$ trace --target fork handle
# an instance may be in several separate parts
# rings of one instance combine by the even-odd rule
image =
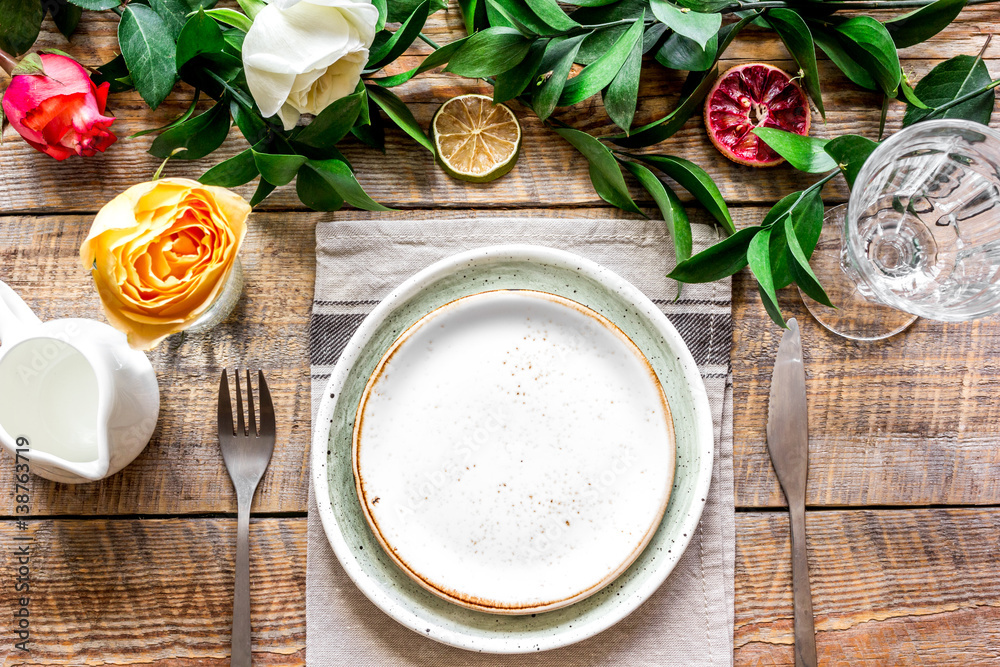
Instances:
[[[795,667],[816,667],[817,663],[813,608],[810,587],[806,546],[805,515],[804,506],[789,503],[792,561],[795,658]]]
[[[238,522],[234,593],[231,658],[231,667],[250,667],[252,662],[251,649],[249,558],[249,531],[251,494],[238,493]]]

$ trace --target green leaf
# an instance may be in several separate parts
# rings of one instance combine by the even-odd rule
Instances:
[[[555,63],[552,67],[551,72],[533,95],[532,104],[534,110],[539,119],[544,121],[551,115],[555,108],[566,84],[569,73],[582,43],[587,36],[579,35],[561,41],[551,40],[547,45],[543,63],[550,60]]]
[[[87,10],[98,11],[116,8],[121,4],[121,0],[69,0],[73,4]]]
[[[177,40],[175,61],[178,70],[190,60],[200,54],[223,52],[228,45],[217,22],[210,18],[203,10],[199,10],[197,14],[193,15],[182,28]]]
[[[433,154],[435,153],[434,146],[423,131],[406,105],[394,94],[389,90],[376,86],[366,86],[368,95],[389,117],[392,121],[411,137],[423,146]]]
[[[794,225],[802,247],[807,256],[812,254],[822,229],[824,211],[822,200],[818,189],[791,193],[775,204],[762,221],[761,227],[771,227],[770,250],[771,272],[776,290],[793,283],[793,275],[791,271],[784,228],[784,218],[790,218]]]
[[[314,169],[307,166],[300,169],[296,181],[296,192],[301,202],[313,210],[322,211],[336,211],[343,207],[344,201],[333,186],[321,175]]]
[[[240,7],[249,19],[254,20],[259,13],[267,6],[267,3],[262,0],[237,0]],[[380,15],[384,16],[384,12],[380,12]]]
[[[82,8],[64,1],[54,5],[50,5],[48,11],[61,34],[68,40],[76,30],[82,15]]]
[[[206,13],[218,22],[237,28],[245,33],[249,31],[252,22],[246,15],[231,9],[223,8],[217,9],[205,10]]]
[[[766,312],[774,323],[784,328],[788,328],[784,320],[778,304],[767,294],[762,286],[758,282],[758,292],[763,306]]]
[[[170,32],[171,36],[176,40],[180,33],[186,21],[186,17],[192,10],[185,0],[149,0],[150,7],[159,15]]]
[[[825,173],[837,167],[836,161],[823,150],[829,140],[814,137],[804,136],[775,128],[760,127],[753,130],[754,134],[761,138],[766,144],[784,158],[796,169],[810,173]]]
[[[535,79],[549,40],[542,39],[533,42],[527,56],[514,68],[497,76],[494,88],[493,103],[497,104],[506,102],[522,94]]]
[[[633,121],[637,103],[641,69],[642,53],[642,40],[637,40],[630,55],[610,83],[603,97],[605,108],[609,116],[616,125],[628,133]]]
[[[713,67],[717,60],[718,46],[718,37],[713,35],[704,48],[692,40],[679,34],[675,33],[669,36],[657,53],[655,57],[658,62],[667,68],[694,71],[705,71]]]
[[[673,191],[664,184],[646,167],[636,162],[624,161],[624,165],[636,178],[653,199],[657,205],[674,243],[676,261],[681,262],[691,257],[693,243],[690,223],[682,204]]]
[[[716,35],[721,26],[722,20],[721,14],[715,13],[703,13],[685,8],[681,9],[667,0],[651,0],[652,12],[657,19],[677,34],[684,36],[696,43],[704,50],[710,39]]]
[[[242,104],[234,100],[230,104],[230,110],[234,122],[248,143],[255,145],[267,135],[268,131],[268,126],[261,118],[258,112],[247,108]]]
[[[567,31],[580,27],[579,23],[572,19],[565,13],[556,0],[526,0],[526,4],[530,7],[536,16],[537,16],[549,26],[560,31]]]
[[[13,56],[18,56],[28,51],[37,39],[45,13],[41,0],[4,0],[0,5],[0,50],[6,51]]]
[[[386,24],[388,8],[387,5],[387,0],[373,0],[372,4],[375,6],[378,12],[378,18],[375,27],[376,33],[383,30]]]
[[[556,129],[556,132],[570,143],[588,159],[591,180],[598,195],[607,202],[623,210],[636,213],[641,213],[631,196],[625,183],[621,168],[609,149],[596,138],[584,132],[568,128]]]
[[[160,127],[138,131],[127,138],[132,139],[154,133],[159,133],[179,125],[183,123],[193,116],[200,98],[201,92],[197,88],[191,102],[185,112],[170,122]]]
[[[919,99],[904,73],[900,83],[900,87],[907,102],[919,109],[928,109],[930,108]]]
[[[629,19],[638,19],[649,12],[649,0],[619,0],[604,6],[584,6],[571,13],[571,18],[583,25],[589,25],[611,23]],[[628,23],[595,30],[586,36],[577,58],[578,64],[589,65],[605,54],[613,45],[631,26]]]
[[[826,152],[837,162],[848,183],[849,187],[853,189],[854,183],[861,168],[868,157],[878,144],[870,139],[857,135],[842,135],[829,141],[825,147]]]
[[[251,207],[255,207],[264,201],[273,191],[276,186],[266,181],[265,179],[261,178],[258,183],[256,190],[249,203],[250,203]]]
[[[712,282],[735,274],[747,265],[747,252],[750,242],[763,229],[757,225],[738,230],[737,232],[686,260],[679,263],[667,277],[686,283],[699,283]]]
[[[568,106],[579,102],[592,96],[611,83],[631,54],[636,44],[641,42],[644,27],[643,18],[639,17],[604,55],[586,67],[578,74],[567,82],[558,101],[558,106]]]
[[[761,291],[773,305],[777,305],[777,298],[771,270],[770,255],[770,246],[771,228],[765,228],[754,236],[747,249],[747,258],[749,266],[759,285]],[[784,322],[779,311],[777,323],[784,327]],[[770,308],[768,313],[774,318]]]
[[[967,0],[938,0],[916,10],[885,22],[885,26],[892,38],[897,48],[903,48],[915,45],[925,41],[939,32],[952,22],[959,14],[966,4]]]
[[[989,124],[994,105],[995,93],[989,91],[938,113],[935,109],[964,95],[982,88],[991,82],[991,78],[986,66],[981,58],[967,55],[959,55],[937,65],[919,81],[914,90],[918,98],[932,109],[922,110],[909,103],[902,123],[904,127],[929,118],[959,118]]]
[[[464,24],[469,35],[479,30],[485,29],[490,26],[488,18],[487,5],[486,0],[459,0],[458,4],[460,8]]]
[[[405,51],[410,47],[421,31],[427,19],[429,8],[429,0],[423,0],[405,21],[378,50],[371,52],[366,69],[377,70],[394,61]]]
[[[682,90],[682,94],[688,91],[676,108],[668,115],[635,130],[628,136],[619,134],[604,137],[619,145],[632,148],[649,146],[663,141],[677,132],[700,106],[718,76],[718,70],[714,65],[710,71],[702,72],[690,72]],[[737,22],[724,25],[720,30],[718,36],[719,43],[715,61],[717,61],[742,29],[754,19],[757,14],[750,14]]]
[[[230,116],[227,102],[221,101],[207,111],[166,130],[155,139],[148,150],[152,155],[162,158],[173,157],[177,159],[198,159],[207,155],[217,149],[226,139],[230,126]]]
[[[698,200],[730,235],[736,231],[727,206],[718,188],[707,173],[701,168],[692,162],[675,156],[646,154],[631,156],[659,169],[675,180]]]
[[[264,180],[276,186],[282,186],[291,182],[295,177],[301,166],[307,162],[309,158],[296,154],[279,154],[262,152],[252,150],[255,165]]]
[[[359,184],[347,164],[339,160],[324,160],[320,161],[310,160],[304,169],[311,169],[328,182],[346,202],[357,208],[370,211],[388,211],[392,210],[372,200]]]
[[[902,70],[894,42],[885,27],[879,21],[867,16],[855,16],[838,25],[835,30],[845,50],[862,66],[867,69],[884,92],[891,97],[895,96],[901,77]]]
[[[399,74],[387,77],[373,78],[368,80],[384,87],[391,87],[400,85],[418,74],[440,66],[446,64],[452,55],[459,50],[468,38],[466,37],[438,48],[424,59],[422,63],[417,67]]]
[[[402,23],[410,16],[424,0],[390,0],[387,4],[387,12],[386,21],[390,23]],[[446,0],[430,0],[429,13],[433,13],[441,9],[445,9],[447,5]]]
[[[45,72],[43,62],[37,53],[29,53],[22,58],[12,70],[10,76],[45,76]]]
[[[744,16],[737,22],[724,25],[720,28],[718,39],[719,43],[716,58],[716,62],[720,59],[725,51],[740,32],[749,24],[755,21],[760,16],[759,12],[753,11]]]
[[[95,72],[91,74],[91,79],[95,85],[100,85],[107,81],[110,85],[109,92],[114,93],[130,90],[133,88],[129,78],[129,72],[123,56],[119,54],[118,56],[106,63],[97,67]],[[124,83],[123,80],[129,80],[129,83]]]
[[[458,51],[451,56],[446,70],[462,76],[471,77],[479,77],[494,76],[511,69],[523,60],[529,50],[531,42],[514,28],[494,27],[472,34]]]
[[[825,111],[823,105],[814,42],[809,28],[805,21],[793,10],[781,8],[776,8],[768,11],[766,15],[768,23],[774,28],[795,60],[803,74],[803,80],[805,87],[821,114],[825,119]]]
[[[555,35],[560,32],[549,26],[541,19],[521,0],[486,0],[487,15],[492,26],[513,28],[526,37]]]
[[[204,173],[198,180],[203,184],[231,188],[239,186],[249,182],[259,175],[259,171],[256,165],[252,149],[248,148],[240,153],[214,166]]]
[[[835,34],[825,32],[820,29],[812,32],[813,38],[815,42],[838,68],[854,83],[868,90],[875,90],[878,86],[867,69],[852,57],[841,44]]]
[[[169,30],[160,16],[147,6],[134,3],[126,7],[122,14],[118,29],[118,40],[133,83],[142,98],[152,109],[156,109],[171,91],[176,79],[176,55],[175,44]]]
[[[384,139],[384,124],[382,118],[374,101],[369,97],[366,102],[367,108],[366,114],[369,118],[369,124],[365,125],[356,125],[351,129],[351,133],[357,138],[369,146],[384,153],[385,152]]]
[[[788,249],[794,261],[790,263],[792,272],[795,277],[796,283],[806,295],[821,303],[830,307],[834,307],[811,268],[805,253],[800,245],[791,217],[786,217],[784,224],[785,234]]]
[[[730,7],[734,4],[733,0],[677,0],[677,4],[696,11],[708,13],[717,12]]]
[[[701,81],[693,91],[684,98],[672,112],[663,118],[636,129],[629,135],[613,135],[606,138],[621,146],[632,148],[649,146],[661,142],[676,133],[686,122],[701,104],[713,85],[718,73],[718,69],[713,69],[708,75],[701,75]]]
[[[318,148],[323,148],[335,145],[346,136],[357,120],[363,108],[367,108],[367,94],[363,91],[336,100],[327,107],[293,138],[295,142]]]

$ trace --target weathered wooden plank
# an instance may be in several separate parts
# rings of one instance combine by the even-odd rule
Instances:
[[[920,504],[993,504],[1000,495],[1000,453],[995,425],[1000,421],[1000,371],[988,351],[1000,348],[1000,321],[995,317],[969,323],[944,323],[920,319],[904,333],[884,341],[865,343],[848,341],[826,331],[806,311],[795,288],[783,291],[780,301],[785,314],[797,317],[802,327],[809,404],[810,466],[807,501],[811,505],[896,505],[900,499],[921,497]],[[737,436],[734,456],[737,504],[748,507],[781,504],[785,501],[772,473],[765,437],[771,371],[781,332],[763,317],[753,279],[744,271],[734,279],[734,345],[732,354],[735,399],[734,426]]]
[[[851,343],[825,333],[804,311],[796,293],[786,289],[781,304],[802,323],[806,351],[812,440],[809,503],[815,505],[979,504],[1000,502],[1000,451],[996,446],[996,425],[1000,420],[1000,368],[992,361],[1000,347],[1000,323],[994,318],[964,325],[920,321],[903,336],[870,345]],[[161,380],[162,410],[160,426],[147,450],[123,472],[100,483],[70,488],[34,479],[35,512],[46,514],[129,514],[233,511],[235,504],[217,445],[215,419],[217,376],[223,367],[257,363],[267,368],[278,415],[280,440],[256,500],[257,512],[305,511],[309,440],[308,323],[314,277],[314,224],[329,215],[298,213],[255,213],[242,257],[247,275],[246,295],[233,318],[209,335],[170,338],[151,355]],[[763,313],[750,277],[740,273],[734,284],[735,469],[737,506],[749,507],[781,505],[784,500],[770,467],[764,437],[771,368],[780,332]],[[43,217],[0,217],[0,279],[10,282],[44,318],[79,316],[101,319],[97,298],[75,254],[91,222],[87,216],[47,216]],[[615,218],[617,211],[606,209],[525,209],[524,215]],[[443,210],[380,214],[390,219],[444,218],[470,215],[468,211]],[[13,515],[12,480],[0,475],[0,515]],[[739,227],[759,221],[765,209],[744,206],[734,212]],[[357,219],[371,214],[341,212],[334,219]],[[708,221],[702,210],[690,209],[694,221]],[[474,216],[505,214],[477,211]]]
[[[13,521],[0,522],[0,567],[13,581],[15,537],[31,535],[30,653],[17,652],[11,639],[0,644],[4,664],[139,665],[228,665],[236,519],[232,518],[193,518],[180,520],[50,520],[30,522],[28,530],[19,531]],[[836,511],[807,514],[811,578],[821,665],[990,664],[1000,658],[1000,585],[995,575],[995,555],[1000,545],[1000,510]],[[787,520],[782,513],[738,513],[736,524],[735,664],[740,665],[792,665],[792,609]],[[255,664],[298,665],[304,664],[306,523],[305,518],[257,519],[251,525],[253,647]],[[10,584],[0,591],[4,609],[15,610],[15,591]]]
[[[518,107],[524,130],[523,156],[513,173],[493,184],[473,185],[453,180],[437,168],[430,154],[397,131],[390,132],[385,156],[360,145],[349,145],[344,152],[357,169],[361,183],[376,199],[393,207],[471,207],[591,206],[602,204],[590,184],[585,161],[526,110]],[[146,153],[153,136],[120,142],[102,156],[59,164],[32,150],[9,129],[0,150],[0,212],[93,211],[128,185],[149,177],[160,161]],[[736,165],[723,158],[709,143],[698,116],[681,132],[654,150],[680,155],[701,164],[715,179],[727,200],[735,204],[772,202],[813,180],[787,166],[763,171]],[[816,117],[814,135],[829,136],[851,132],[873,136],[879,120],[880,96],[855,88],[825,59],[820,62],[828,116],[825,125]],[[906,50],[905,68],[918,78],[939,61],[958,53],[977,53],[984,42],[979,26],[997,21],[1000,10],[988,5],[970,8],[949,28],[925,44]],[[397,89],[425,128],[440,102],[462,92],[492,92],[486,84],[439,73],[428,73]],[[112,105],[120,119],[116,127],[122,136],[162,125],[183,111],[192,93],[182,87],[160,109],[151,113],[134,93],[113,96]],[[106,13],[88,13],[70,49],[90,65],[103,62],[114,56],[116,18]],[[681,76],[650,64],[641,96],[637,124],[659,117],[674,107]],[[782,44],[768,31],[748,29],[729,50],[723,66],[761,59],[794,71]],[[596,98],[559,113],[560,119],[574,126],[601,134],[615,131]],[[167,174],[198,176],[210,166],[246,147],[234,131],[232,139],[210,158],[189,163],[176,161],[167,167]],[[457,8],[434,15],[426,32],[443,44],[462,35]],[[291,186],[279,189],[263,206],[272,209],[303,209]],[[421,43],[414,47],[415,54],[394,65],[394,70],[413,66],[430,48]],[[847,195],[846,186],[838,180],[826,188],[829,201],[843,201]],[[48,30],[38,45],[68,48],[63,37]],[[890,114],[888,130],[898,129],[904,105],[895,103]],[[996,72],[1000,45],[993,45],[986,54],[988,65]],[[239,189],[248,198],[254,186]]]
[[[70,665],[229,666],[236,531],[236,518],[212,519],[121,521],[88,520],[32,521],[24,532],[9,520],[0,527],[0,566],[9,582],[2,592],[7,617],[20,607],[13,583],[18,566],[14,559],[15,549],[27,545],[30,551],[29,584],[30,639],[27,653],[16,649],[12,626],[8,621],[0,651],[4,665]],[[303,665],[305,661],[305,592],[306,520],[265,519],[252,521],[250,532],[252,642],[255,665]],[[30,535],[34,541],[15,540]]]
[[[996,555],[1000,542],[1000,512],[993,510],[943,510],[807,512],[807,532],[819,665],[987,665],[1000,661],[1000,609],[997,605]],[[793,665],[790,553],[786,516],[777,513],[737,515],[735,656],[737,665]]]

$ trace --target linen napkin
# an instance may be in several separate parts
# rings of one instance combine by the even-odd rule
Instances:
[[[398,284],[435,261],[468,249],[504,243],[531,243],[575,252],[607,267],[634,284],[661,308],[688,344],[706,384],[714,422],[716,444],[711,488],[698,530],[666,583],[632,614],[608,630],[580,643],[542,653],[507,656],[480,654],[440,644],[403,627],[368,601],[343,571],[325,536],[311,486],[309,494],[307,586],[307,664],[314,666],[548,666],[617,665],[633,667],[675,665],[732,665],[733,657],[735,529],[732,454],[733,445],[730,355],[732,336],[730,280],[700,285],[685,285],[680,299],[675,300],[677,284],[664,277],[674,265],[673,244],[661,220],[633,220],[484,217],[459,219],[341,221],[317,224],[317,272],[310,337],[313,416],[338,357],[366,314]],[[719,238],[714,228],[693,225],[694,251],[699,251]]]

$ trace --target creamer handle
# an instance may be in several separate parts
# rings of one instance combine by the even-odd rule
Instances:
[[[41,325],[40,320],[23,300],[4,282],[0,280],[0,343],[9,344],[23,337],[28,329]]]

